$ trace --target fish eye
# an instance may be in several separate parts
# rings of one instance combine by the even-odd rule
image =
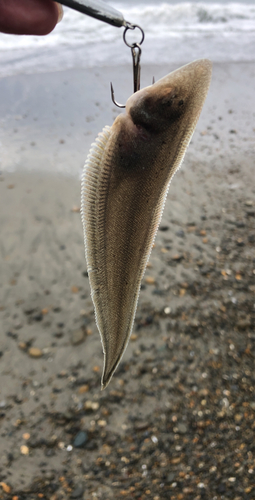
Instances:
[[[183,99],[182,101],[181,99],[178,104],[178,106],[182,106],[184,103]]]

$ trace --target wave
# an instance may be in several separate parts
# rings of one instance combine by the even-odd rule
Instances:
[[[145,32],[145,41],[143,47],[143,63],[183,62],[200,57],[208,57],[215,61],[254,61],[255,31],[255,6],[251,4],[237,3],[228,3],[223,5],[219,3],[189,2],[174,4],[166,3],[129,5],[119,2],[111,3],[112,6],[121,11],[126,19],[133,23],[141,25]],[[1,75],[10,74],[21,72],[36,72],[74,67],[88,67],[100,65],[118,64],[130,62],[130,53],[124,45],[122,39],[122,30],[100,22],[66,8],[64,18],[51,34],[46,37],[26,36],[18,36],[0,34]],[[135,32],[131,33],[135,37]]]

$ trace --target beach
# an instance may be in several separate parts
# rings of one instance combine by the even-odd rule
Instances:
[[[112,499],[195,500],[210,499],[253,500],[255,495],[255,380],[254,369],[255,347],[254,321],[255,263],[255,188],[254,184],[255,128],[254,63],[233,63],[214,63],[212,82],[206,102],[183,164],[172,180],[163,216],[142,285],[133,333],[128,348],[109,386],[101,393],[100,382],[103,365],[103,351],[95,322],[84,253],[83,234],[80,216],[80,176],[90,145],[105,125],[111,125],[119,111],[110,101],[110,80],[113,84],[117,101],[125,102],[132,89],[131,66],[76,69],[38,74],[9,76],[0,79],[0,140],[1,144],[0,185],[0,320],[1,330],[0,353],[0,498],[20,500],[49,499]],[[177,67],[152,64],[142,66],[142,86],[150,85],[153,75],[156,80]]]

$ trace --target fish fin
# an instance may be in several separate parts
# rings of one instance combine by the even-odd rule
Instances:
[[[106,146],[107,146],[111,132],[111,127],[106,126],[98,135],[94,143],[92,144],[84,166],[81,185],[81,216],[84,234],[85,252],[88,273],[91,291],[91,297],[94,305],[96,322],[100,335],[104,353],[105,350],[102,333],[103,329],[104,306],[98,299],[104,278],[103,251],[99,249],[104,246],[98,244],[104,236],[104,212],[103,208],[107,195],[107,182],[111,165],[107,158]]]

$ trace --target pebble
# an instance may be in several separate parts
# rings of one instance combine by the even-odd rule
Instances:
[[[26,440],[30,439],[30,434],[28,433],[24,433],[22,436],[24,440]]]
[[[70,495],[71,500],[72,499],[76,499],[81,498],[84,492],[84,488],[83,484],[80,484],[76,486],[76,487]]]
[[[176,234],[176,236],[183,238],[185,237],[185,234],[183,230],[182,229],[178,230],[175,234]]]
[[[172,483],[175,477],[175,473],[171,472],[173,473],[169,473],[167,476],[166,480],[168,483]]]
[[[73,206],[71,211],[75,213],[80,213],[80,207],[76,206]]]
[[[80,344],[84,341],[85,337],[85,329],[83,328],[78,328],[80,329],[73,331],[71,337],[71,341],[72,345],[78,345]]]
[[[247,317],[238,320],[236,324],[236,325],[239,330],[244,330],[251,326],[251,321],[249,316],[245,316]]]
[[[97,422],[100,427],[105,427],[107,424],[106,420],[98,420],[98,422]]]
[[[4,482],[0,482],[0,485],[5,493],[10,493],[11,491],[11,487]]]
[[[245,243],[244,242],[242,238],[238,238],[236,242],[238,246],[244,246]]]
[[[80,431],[75,437],[74,442],[73,440],[73,445],[75,448],[79,448],[85,445],[88,440],[88,436],[87,432],[83,431]]]
[[[137,339],[137,334],[133,333],[132,333],[130,337],[131,342],[132,341],[136,341]]]
[[[154,278],[150,276],[146,277],[145,280],[146,284],[152,285],[155,284],[155,278]]]
[[[36,347],[30,347],[28,350],[28,352],[29,356],[35,358],[39,358],[43,356],[43,351],[40,349]]]
[[[78,393],[81,394],[85,393],[89,391],[89,387],[86,383],[85,385],[80,386],[78,390]]]
[[[184,434],[187,433],[187,429],[188,430],[186,425],[183,423],[179,423],[178,426],[178,431],[180,434]]]
[[[255,210],[253,209],[248,209],[250,210],[246,210],[246,213],[247,217],[254,217],[255,215]]]
[[[99,403],[97,402],[91,401],[89,400],[84,403],[84,409],[90,411],[97,411],[99,408]]]
[[[28,446],[24,445],[23,444],[20,448],[20,451],[22,455],[29,455],[29,450]]]
[[[177,261],[179,261],[184,257],[180,254],[174,254],[176,255],[172,256],[172,260]]]

